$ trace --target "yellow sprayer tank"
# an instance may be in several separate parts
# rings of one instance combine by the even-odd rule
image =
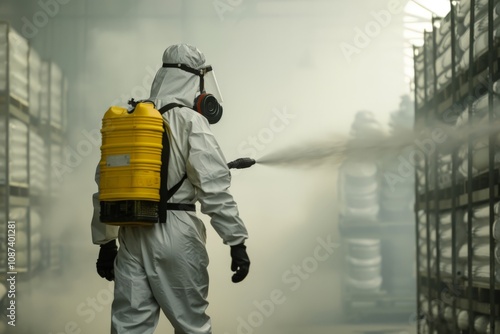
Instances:
[[[160,178],[163,128],[163,119],[152,103],[138,103],[133,112],[128,112],[125,108],[113,106],[105,113],[102,122],[102,139],[100,167],[99,198],[101,206],[100,221],[107,224],[125,226],[150,225],[158,222],[158,204],[160,197]]]

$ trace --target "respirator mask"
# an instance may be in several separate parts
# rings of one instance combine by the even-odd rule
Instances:
[[[163,68],[177,68],[199,76],[200,82],[200,86],[199,88],[200,94],[195,98],[193,108],[195,110],[204,116],[210,124],[215,124],[221,119],[223,112],[223,108],[221,104],[223,101],[215,76],[214,72],[211,66],[207,66],[200,69],[195,69],[184,64],[170,64],[164,63]]]

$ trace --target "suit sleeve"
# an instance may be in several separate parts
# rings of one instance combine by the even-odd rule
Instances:
[[[119,227],[115,226],[108,225],[101,223],[99,216],[100,216],[100,209],[99,192],[97,192],[92,195],[93,213],[91,224],[91,232],[92,240],[93,244],[99,245],[104,244],[112,240],[117,238],[118,232]],[[99,187],[100,175],[99,164],[96,169],[95,178],[98,187]]]
[[[231,246],[243,243],[248,237],[247,230],[242,220],[239,216],[237,205],[229,191],[231,180],[230,173],[224,156],[205,118],[201,117],[193,117],[192,121],[188,124],[188,137],[189,151],[187,165],[187,174],[190,181],[196,188],[198,197],[201,207],[201,212],[211,217],[211,224],[222,239],[224,243]]]

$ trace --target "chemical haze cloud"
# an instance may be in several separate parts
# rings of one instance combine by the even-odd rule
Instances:
[[[271,298],[272,291],[280,289],[287,299],[271,313],[253,332],[263,334],[320,333],[322,326],[331,326],[342,320],[340,307],[342,263],[341,251],[333,254],[305,279],[296,291],[287,282],[298,277],[289,273],[293,265],[313,264],[317,238],[331,234],[334,241],[339,241],[337,227],[336,168],[325,168],[318,172],[312,168],[339,164],[346,158],[373,159],[382,152],[398,150],[402,145],[411,145],[415,138],[405,134],[392,141],[385,138],[353,142],[346,136],[335,135],[321,136],[322,130],[345,132],[356,110],[371,109],[382,119],[397,106],[400,94],[405,93],[401,29],[396,17],[348,64],[339,47],[340,43],[352,41],[354,29],[373,21],[370,11],[385,10],[388,1],[318,2],[323,11],[305,0],[298,11],[286,2],[268,3],[278,9],[272,15],[261,10],[266,1],[242,0],[242,6],[226,12],[222,22],[213,7],[213,1],[143,1],[139,12],[118,2],[86,1],[70,1],[43,31],[52,34],[48,44],[41,38],[38,43],[56,59],[60,59],[71,74],[68,143],[74,149],[82,138],[81,130],[98,131],[102,115],[113,101],[123,102],[130,97],[147,97],[147,90],[166,46],[180,41],[196,45],[210,57],[209,62],[215,67],[224,98],[225,120],[212,128],[226,155],[239,157],[236,149],[242,140],[257,133],[268,124],[270,112],[277,106],[286,106],[298,115],[295,122],[275,136],[282,150],[270,145],[257,160],[260,165],[233,177],[232,190],[252,233],[248,242],[252,264],[250,277],[239,285],[231,284],[229,250],[214,233],[206,217],[211,280],[210,311],[216,332],[237,334],[239,317],[247,322],[256,309],[255,302]],[[33,295],[22,300],[31,331],[44,334],[69,332],[100,333],[108,331],[110,319],[109,283],[96,275],[95,266],[98,250],[90,240],[91,195],[96,189],[93,175],[99,156],[98,146],[64,178],[58,201],[51,200],[50,221],[43,226],[45,234],[55,236],[62,256],[61,271],[48,273],[40,280],[33,280]],[[173,333],[163,314],[156,332]],[[239,2],[221,0],[216,3],[234,4]],[[260,9],[244,11],[246,3],[251,10],[258,4]],[[171,14],[182,7],[178,18]],[[299,139],[306,132],[309,139]],[[84,16],[93,12],[91,20]]]

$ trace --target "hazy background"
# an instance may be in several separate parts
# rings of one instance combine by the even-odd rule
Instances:
[[[383,125],[387,125],[389,113],[397,109],[401,95],[409,93],[409,85],[405,82],[404,63],[403,13],[391,16],[390,22],[349,58],[341,51],[342,42],[354,46],[357,31],[376,21],[372,13],[388,9],[389,0],[315,1],[213,0],[59,0],[56,14],[30,38],[30,43],[44,58],[58,61],[69,81],[68,135],[66,145],[67,161],[90,136],[97,135],[103,113],[112,104],[124,104],[130,98],[146,98],[154,75],[161,63],[162,52],[169,45],[181,42],[193,44],[205,53],[208,64],[213,64],[224,99],[224,118],[212,128],[228,160],[250,155],[257,158],[281,148],[299,144],[305,140],[344,137],[348,134],[355,113],[360,110],[371,110]],[[275,167],[257,164],[250,169],[233,173],[232,191],[249,231],[248,250],[252,263],[250,275],[240,284],[231,283],[229,249],[208,225],[211,281],[209,299],[214,333],[237,333],[242,320],[258,322],[257,306],[279,289],[285,301],[273,308],[251,332],[267,334],[294,333],[325,333],[344,322],[340,310],[340,293],[341,261],[340,252],[335,252],[294,289],[283,280],[283,274],[312,257],[319,238],[343,244],[337,232],[336,165],[324,164],[311,168]],[[60,237],[64,251],[63,273],[37,278],[28,284],[23,308],[27,311],[19,316],[18,323],[39,333],[106,333],[110,323],[111,285],[96,274],[94,267],[99,247],[93,245],[90,238],[91,196],[96,190],[94,171],[100,155],[99,144],[92,143],[92,150],[81,155],[61,180],[61,196],[51,212],[51,234]],[[20,32],[49,1],[0,0],[0,17],[10,22]],[[157,333],[174,333],[163,314]],[[272,124],[279,124],[279,131],[274,130]],[[346,328],[337,333],[350,333]]]

